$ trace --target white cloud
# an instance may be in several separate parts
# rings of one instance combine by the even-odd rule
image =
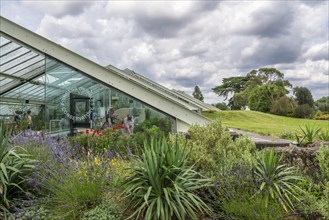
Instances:
[[[325,59],[323,60],[329,60],[329,53],[328,55],[329,47],[329,41],[319,44],[312,45],[305,53],[304,55],[303,53],[303,58],[313,60],[313,61]]]
[[[311,89],[314,97],[318,97],[326,95],[325,83],[328,82],[328,9],[328,0],[314,4],[304,1],[285,2],[267,1],[161,1],[45,1],[32,1],[24,0],[15,4],[8,2],[1,8],[10,9],[10,14],[1,9],[1,14],[18,23],[29,28],[63,46],[102,65],[111,64],[122,69],[129,68],[167,87],[185,91],[191,94],[195,85],[199,86],[204,94],[206,102],[211,103],[223,101],[210,90],[221,83],[223,78],[234,76],[244,75],[254,69],[266,66],[273,66],[284,72],[286,77],[295,86],[303,85]]]

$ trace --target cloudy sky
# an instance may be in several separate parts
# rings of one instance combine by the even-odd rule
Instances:
[[[301,1],[240,1],[236,0],[216,1],[99,1],[95,0],[63,1],[0,0],[1,16],[10,20],[102,65],[110,64],[121,69],[129,68],[171,89],[177,89],[192,94],[195,85],[199,85],[207,103],[216,103],[223,100],[212,92],[212,88],[222,83],[222,79],[227,77],[244,75],[254,69],[265,67],[274,67],[284,73],[286,78],[295,86],[304,86],[310,89],[315,100],[329,94],[329,2],[315,0]]]

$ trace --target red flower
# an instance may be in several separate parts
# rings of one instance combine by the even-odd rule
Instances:
[[[100,132],[99,136],[102,137],[102,134]]]
[[[86,133],[87,134],[89,134],[89,130],[87,128]]]

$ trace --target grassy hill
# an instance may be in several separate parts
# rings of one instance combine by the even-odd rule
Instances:
[[[328,131],[329,127],[329,121],[321,121],[317,120],[301,119],[279,116],[253,111],[220,111],[216,112],[204,112],[203,115],[211,119],[220,118],[222,122],[222,124],[228,127],[254,132],[262,134],[280,136],[285,132],[290,132],[294,134],[296,132],[300,133],[300,128],[299,126],[303,127],[307,124],[317,126],[323,129]]]

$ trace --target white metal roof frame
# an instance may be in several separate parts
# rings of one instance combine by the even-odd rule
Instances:
[[[124,72],[130,73],[130,75],[136,78],[138,78],[152,85],[152,86],[162,90],[171,95],[182,100],[183,100],[191,105],[192,105],[203,110],[203,111],[212,110],[218,110],[216,107],[212,106],[201,101],[185,93],[176,91],[177,90],[171,90],[147,78],[142,75],[137,73],[132,70],[128,69],[125,69]],[[108,68],[111,68],[113,66],[108,66]]]
[[[79,70],[89,76],[121,91],[144,102],[149,105],[158,109],[176,118],[177,131],[186,131],[189,125],[196,124],[204,124],[209,122],[209,119],[195,112],[195,106],[190,105],[184,101],[169,95],[157,88],[150,85],[143,81],[130,76],[119,69],[113,68],[108,69],[69,50],[49,40],[14,23],[0,16],[0,30],[7,35],[27,45],[68,65]]]

